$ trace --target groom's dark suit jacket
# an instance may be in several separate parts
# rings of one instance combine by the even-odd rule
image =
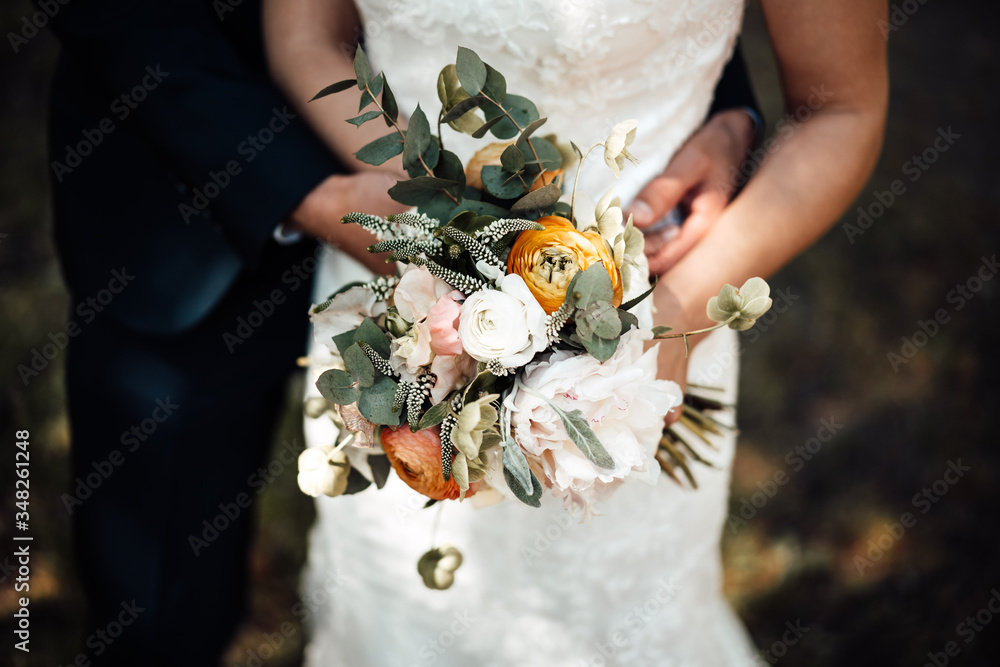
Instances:
[[[64,274],[73,292],[83,296],[106,287],[112,270],[124,267],[137,278],[107,307],[119,320],[139,330],[171,333],[191,327],[215,306],[242,268],[255,268],[276,226],[318,182],[338,170],[338,164],[268,79],[262,46],[259,1],[197,0],[85,0],[61,5],[50,23],[63,45],[53,85],[51,112],[51,153],[58,242],[64,262]]]

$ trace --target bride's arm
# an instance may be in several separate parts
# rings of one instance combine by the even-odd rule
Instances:
[[[879,0],[761,0],[781,75],[787,112],[805,119],[781,135],[742,194],[727,208],[703,241],[661,279],[657,290],[661,309],[682,318],[685,326],[695,328],[709,325],[704,303],[725,283],[739,285],[752,275],[769,276],[809,246],[837,220],[868,180],[881,150],[888,96],[886,44],[876,24],[885,17],[886,5]]]
[[[401,174],[403,169],[398,157],[378,168],[361,162],[354,157],[354,153],[371,141],[385,135],[390,131],[381,121],[368,123],[358,128],[344,121],[357,115],[361,94],[356,88],[312,102],[307,102],[323,88],[338,81],[355,78],[353,63],[354,46],[360,33],[360,18],[352,0],[265,0],[263,4],[263,21],[266,50],[272,76],[310,125],[350,171],[390,169]]]
[[[886,44],[876,24],[886,14],[886,3],[880,0],[761,0],[779,66],[787,112],[804,120],[788,123],[773,147],[742,194],[726,209],[704,239],[660,279],[655,295],[658,322],[689,331],[711,325],[704,308],[707,301],[725,282],[739,286],[750,276],[770,276],[815,241],[837,220],[868,180],[881,150],[888,98]],[[667,340],[660,347],[660,377],[683,378],[687,370],[683,345]]]

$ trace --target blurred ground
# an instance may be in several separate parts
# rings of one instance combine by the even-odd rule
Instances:
[[[789,305],[744,336],[740,450],[734,472],[730,520],[725,530],[726,590],[760,647],[783,665],[922,665],[954,641],[960,652],[949,665],[1000,665],[1000,623],[985,606],[1000,584],[1000,495],[996,490],[1000,461],[990,429],[1000,408],[998,280],[976,281],[976,274],[1000,247],[996,128],[1000,51],[993,5],[915,1],[900,3],[890,40],[893,93],[887,144],[876,175],[847,215],[824,239],[770,282]],[[30,664],[15,656],[4,664],[56,665],[73,658],[81,635],[82,603],[69,555],[68,516],[58,497],[69,484],[61,357],[25,389],[15,369],[63,323],[68,303],[53,255],[44,132],[47,80],[54,62],[55,42],[44,31],[14,54],[6,42],[0,50],[0,362],[0,430],[7,442],[16,429],[30,427],[38,464],[32,467],[32,507],[36,545],[32,608],[36,636]],[[253,611],[231,654],[230,664],[270,655],[282,624],[290,621],[312,508],[287,469],[259,503],[262,526],[253,557]],[[778,82],[757,10],[751,5],[743,44],[769,121],[781,119]],[[8,654],[14,597],[6,545],[0,553],[0,634]],[[303,631],[295,625],[267,663],[272,667],[298,665]],[[30,5],[20,0],[0,8],[1,33],[17,30]],[[11,545],[11,493],[0,498],[0,544]],[[301,439],[294,407],[274,441]],[[809,630],[793,644],[781,643],[788,624]],[[945,152],[934,149],[935,137],[950,130],[956,137]],[[3,489],[12,488],[11,467],[2,465]],[[923,154],[928,168],[917,167],[911,158]],[[872,218],[858,223],[860,205]],[[928,326],[940,309],[942,325]],[[966,466],[961,478],[948,470]]]

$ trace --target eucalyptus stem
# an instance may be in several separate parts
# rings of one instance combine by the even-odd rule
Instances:
[[[523,130],[521,127],[509,112],[498,103],[483,92],[479,93],[487,100],[497,106],[512,123],[520,134]],[[540,159],[531,141],[529,136],[526,141],[536,161],[541,171]]]
[[[390,118],[378,100],[376,95],[373,94],[368,84],[365,84],[365,90],[371,97],[373,102],[381,113],[390,121],[393,127],[405,143],[405,134],[400,127],[397,121]],[[418,159],[428,176],[434,177],[433,170],[430,169],[423,159],[421,154]],[[440,190],[446,195],[457,205],[460,201],[447,190]],[[440,116],[439,114],[438,130],[439,138],[441,133],[440,122]]]
[[[686,356],[690,355],[690,346],[688,337],[694,335],[698,335],[711,332],[724,327],[728,325],[739,317],[741,313],[737,312],[730,316],[726,321],[718,323],[714,326],[693,331],[681,333],[667,333],[654,336],[654,340],[659,340],[680,338],[684,338]]]
[[[578,186],[580,174],[584,163],[594,149],[604,144],[595,142],[581,158],[579,162],[574,182],[574,185],[571,198],[570,221],[575,224],[574,218],[575,206],[575,198]]]

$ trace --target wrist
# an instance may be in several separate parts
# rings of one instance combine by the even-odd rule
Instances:
[[[285,227],[288,231],[308,234],[315,237],[321,237],[325,222],[329,219],[331,202],[338,202],[344,210],[350,210],[349,205],[350,188],[346,187],[347,176],[342,174],[336,174],[329,176],[318,184],[304,197],[296,208],[291,212],[286,221]]]

